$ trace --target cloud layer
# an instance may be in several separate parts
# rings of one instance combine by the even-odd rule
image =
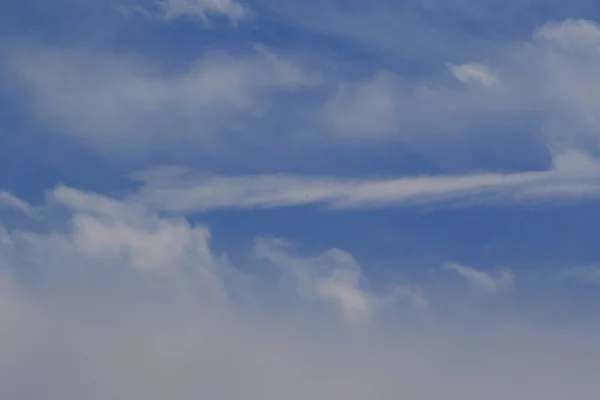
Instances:
[[[322,54],[305,52],[300,56],[291,51],[267,50],[260,46],[233,54],[204,48],[184,69],[173,70],[157,62],[134,54],[97,53],[40,46],[14,52],[9,59],[16,82],[25,90],[34,119],[64,135],[81,139],[108,154],[137,152],[176,146],[207,152],[217,143],[227,147],[243,138],[248,141],[266,143],[287,138],[292,143],[316,143],[316,137],[352,143],[356,140],[399,141],[420,151],[441,151],[435,145],[450,143],[458,147],[480,146],[486,143],[511,143],[519,135],[525,135],[539,147],[586,152],[595,157],[599,151],[596,118],[598,101],[594,85],[600,60],[597,55],[599,28],[593,21],[568,19],[544,24],[534,31],[529,40],[502,43],[485,56],[462,64],[449,59],[426,74],[402,74],[391,69],[371,68],[372,73],[360,74],[361,78],[352,78],[342,63],[324,62]],[[165,2],[175,10],[209,6],[213,2],[182,2],[184,8]],[[233,2],[217,3],[226,12]]]
[[[164,397],[222,399],[261,399],[323,397],[334,399],[385,398],[435,399],[443,395],[452,399],[527,397],[533,399],[561,399],[568,395],[591,396],[600,389],[593,373],[599,368],[595,342],[598,325],[559,331],[526,317],[473,303],[464,303],[450,290],[445,294],[403,285],[387,292],[370,283],[356,260],[347,252],[335,248],[318,255],[302,255],[280,239],[257,238],[253,257],[246,261],[259,267],[234,266],[211,248],[209,229],[177,217],[167,218],[102,196],[90,197],[81,203],[59,191],[50,196],[44,214],[54,213],[63,222],[45,231],[2,230],[0,237],[0,355],[1,397],[58,399],[99,398],[160,399]],[[456,265],[452,268],[485,294],[494,295],[510,281],[472,268]]]

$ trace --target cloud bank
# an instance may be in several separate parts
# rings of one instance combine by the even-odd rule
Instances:
[[[475,314],[465,318],[465,305],[450,294],[431,293],[426,282],[419,291],[375,289],[356,260],[347,252],[335,248],[318,255],[302,255],[281,239],[257,238],[253,256],[246,261],[258,268],[235,266],[211,248],[209,228],[175,217],[164,217],[100,195],[77,204],[59,192],[49,197],[44,212],[64,216],[64,222],[41,231],[2,230],[0,237],[0,395],[4,398],[37,398],[58,399],[99,398],[160,399],[167,397],[221,399],[253,398],[258,399],[325,397],[333,399],[385,398],[434,399],[443,395],[450,399],[504,398],[512,396],[540,399],[561,399],[568,395],[591,396],[600,389],[593,373],[599,368],[595,342],[597,326],[559,330],[520,315],[488,309],[474,302],[467,305]],[[491,296],[509,281],[466,266],[450,267]]]

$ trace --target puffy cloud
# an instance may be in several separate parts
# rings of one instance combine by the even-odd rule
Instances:
[[[361,322],[369,319],[373,311],[373,300],[371,295],[359,287],[362,276],[360,267],[351,255],[338,249],[333,249],[315,258],[307,259],[299,259],[288,254],[287,245],[279,240],[260,239],[256,244],[256,251],[259,256],[290,272],[297,278],[298,288],[303,295],[310,297],[319,297],[335,303],[339,306],[345,318],[352,322]]]
[[[435,318],[432,326],[400,318],[404,306],[397,302],[385,315],[372,312],[382,305],[375,300],[386,296],[367,283],[359,263],[347,252],[335,249],[313,256],[304,256],[279,239],[258,239],[255,246],[256,261],[266,261],[291,280],[301,295],[299,308],[287,308],[285,300],[297,294],[283,283],[271,282],[253,268],[255,281],[245,279],[245,265],[233,267],[211,249],[206,228],[175,217],[162,216],[128,203],[63,187],[50,193],[43,215],[59,212],[47,221],[66,216],[62,224],[45,224],[45,230],[0,231],[0,397],[61,399],[98,398],[161,399],[169,396],[234,399],[238,398],[265,399],[323,397],[334,399],[359,399],[367,396],[433,399],[441,397],[478,400],[483,392],[492,400],[511,396],[550,400],[574,396],[593,396],[599,389],[595,375],[600,357],[594,345],[598,330],[595,324],[569,330],[555,330],[521,318],[498,320],[484,312],[474,320],[452,319],[452,299],[442,295],[444,315],[420,308]],[[346,321],[333,318],[319,306],[310,306],[312,299],[323,305],[330,303]]]
[[[569,19],[559,22],[550,22],[544,25],[534,33],[534,41],[543,46],[553,47],[568,51],[573,50],[577,51],[598,49],[600,42],[600,30],[595,22],[587,20],[580,20]]]

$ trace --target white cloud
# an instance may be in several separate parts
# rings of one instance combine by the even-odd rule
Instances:
[[[514,277],[512,272],[508,271],[502,271],[496,276],[484,271],[482,271],[466,266],[454,263],[449,263],[444,265],[445,270],[453,271],[469,282],[476,290],[492,294],[510,290],[514,287]]]
[[[238,22],[246,18],[250,15],[249,9],[235,0],[155,0],[163,12],[164,19],[171,20],[184,16],[195,18],[206,24],[210,21],[210,15],[221,15],[225,16],[234,22]]]
[[[464,65],[456,68],[453,74],[465,83],[479,83],[457,86],[452,82],[439,81],[436,77],[434,82],[429,82],[428,78],[404,77],[389,71],[379,71],[367,79],[340,83],[333,96],[328,99],[321,113],[325,131],[339,138],[358,138],[374,140],[400,140],[412,144],[425,143],[433,137],[451,138],[457,142],[468,136],[468,130],[505,115],[506,108],[520,107],[522,102],[510,104],[510,91],[499,85],[499,79],[493,72]]]
[[[374,300],[372,295],[359,287],[362,277],[361,268],[350,254],[337,249],[333,249],[315,258],[303,259],[292,256],[286,244],[278,240],[261,239],[257,241],[255,248],[258,256],[291,273],[296,277],[299,291],[305,296],[321,298],[335,303],[341,310],[343,315],[348,321],[356,323],[368,321],[373,313]]]
[[[600,198],[600,169],[596,163],[583,154],[569,152],[555,156],[555,168],[549,171],[527,172],[504,174],[487,173],[451,176],[419,176],[384,179],[361,179],[280,175],[268,175],[225,177],[165,169],[159,169],[134,175],[134,179],[144,181],[141,190],[128,200],[158,210],[189,213],[231,208],[245,209],[289,207],[314,204],[334,208],[352,209],[432,205],[436,207],[492,206],[497,205],[562,204]]]
[[[468,83],[475,82],[485,87],[492,87],[500,84],[499,79],[495,73],[488,67],[481,64],[472,64],[452,65],[451,63],[450,67],[453,74],[458,80],[464,83]]]
[[[0,190],[0,209],[13,209],[28,215],[32,215],[36,212],[33,207],[25,201],[15,196],[8,192]]]
[[[354,136],[376,136],[381,132],[392,132],[397,124],[397,112],[399,105],[399,100],[395,91],[395,83],[393,78],[390,74],[380,73],[364,84],[358,85],[346,83],[342,84],[336,94],[329,100],[324,109],[324,120],[332,126],[335,132],[341,132],[345,135]]]
[[[499,136],[522,129],[524,119],[530,122],[526,132],[541,144],[588,151],[592,154],[600,152],[599,120],[600,100],[598,84],[600,76],[600,29],[595,22],[584,20],[565,20],[545,24],[535,31],[528,42],[521,41],[505,43],[488,51],[486,59],[473,63],[449,64],[453,78],[467,84],[458,86],[441,75],[419,76],[404,76],[387,71],[376,71],[371,78],[349,82],[342,82],[324,110],[322,118],[328,131],[339,137],[402,140],[414,145],[435,146],[440,142],[431,138],[441,137],[456,144],[472,146],[474,142],[483,143],[489,135]],[[502,129],[495,129],[501,123]]]
[[[287,119],[295,122],[286,125],[285,135],[311,131],[316,135],[328,133],[338,138],[353,138],[402,140],[422,151],[450,142],[459,147],[484,146],[493,135],[495,144],[514,139],[517,131],[524,130],[523,121],[528,121],[527,133],[540,145],[598,153],[600,146],[597,114],[600,109],[600,99],[596,86],[600,63],[594,39],[600,31],[593,22],[568,20],[544,25],[533,34],[529,42],[506,43],[476,62],[455,64],[448,60],[452,74],[440,68],[441,75],[413,77],[382,70],[365,79],[323,81],[303,67],[314,60],[292,61],[271,51],[259,50],[253,53],[235,57],[218,54],[207,54],[191,63],[187,70],[166,73],[155,63],[139,57],[42,48],[14,53],[11,59],[17,78],[29,95],[31,109],[37,122],[64,134],[84,140],[107,154],[133,154],[159,148],[206,152],[236,143],[234,134],[267,136],[273,135],[272,128]],[[323,104],[308,104],[303,89],[330,89],[337,81],[337,85]],[[290,102],[303,107],[288,107],[291,103],[280,101],[285,92]]]
[[[12,55],[11,62],[18,82],[25,88],[35,120],[61,134],[80,139],[107,154],[142,154],[149,149],[171,147],[202,149],[206,151],[215,148],[217,142],[227,143],[226,134],[242,130],[246,135],[245,125],[267,112],[279,94],[314,85],[319,77],[307,72],[294,63],[264,48],[257,47],[253,52],[238,57],[215,53],[208,53],[192,61],[188,67],[177,72],[165,72],[154,61],[131,55],[101,54],[41,47],[33,50],[22,50]]]
[[[320,204],[336,208],[361,208],[386,206],[551,203],[600,197],[600,172],[594,159],[574,150],[555,155],[552,170],[505,174],[405,177],[394,179],[355,179],[282,175],[224,177],[161,169],[136,175],[143,182],[140,192],[118,199],[61,186],[48,193],[47,204],[34,207],[6,192],[0,192],[0,207],[49,216],[37,229],[9,230],[0,225],[0,399],[42,398],[50,400],[103,399],[155,400],[169,398],[296,400],[311,398],[338,400],[377,398],[492,400],[511,398],[543,399],[592,398],[600,392],[597,374],[600,364],[598,317],[572,308],[569,317],[585,322],[562,330],[566,317],[557,310],[548,310],[545,296],[532,293],[534,309],[552,317],[544,324],[503,308],[500,318],[484,304],[468,303],[467,307],[487,311],[463,317],[454,307],[456,300],[442,290],[430,299],[428,283],[393,285],[399,288],[386,294],[369,283],[366,269],[346,250],[332,249],[307,255],[278,239],[257,238],[253,254],[233,265],[210,245],[210,228],[189,221],[179,214],[227,208],[275,207]],[[38,122],[91,143],[109,153],[168,145],[179,138],[186,144],[212,138],[237,127],[276,103],[271,94],[312,85],[315,79],[294,64],[266,51],[240,58],[212,56],[199,60],[188,72],[166,73],[138,58],[52,50],[19,54],[14,60],[23,83],[28,87]],[[492,91],[480,71],[462,66],[462,80],[480,84],[438,88],[415,86],[384,72],[362,84],[344,84],[327,109],[330,124],[346,135],[404,134],[407,128],[442,127],[461,119],[468,125],[498,104],[521,111],[540,99],[534,95],[522,101],[513,89],[529,81],[512,73],[511,64],[505,61],[488,67],[502,79]],[[569,110],[576,114],[584,105],[594,126],[593,89],[578,93],[582,70],[563,65],[562,52],[578,47],[594,48],[595,27],[581,22],[546,26],[526,48],[553,57],[554,78],[568,71],[565,87],[573,89],[560,98],[570,106],[582,92],[586,98]],[[240,19],[234,2],[171,2],[168,19],[193,14],[202,20],[213,13]],[[478,289],[490,293],[510,290],[514,279],[511,274],[492,274],[456,264],[447,266]],[[267,262],[285,282],[272,282],[250,266]],[[404,316],[405,307],[427,315],[434,325],[425,325]],[[369,24],[386,13],[364,16]],[[391,14],[386,23],[403,27]],[[497,115],[513,115],[501,106]],[[588,268],[577,276],[593,277]],[[595,61],[587,65],[593,78]],[[540,93],[535,78],[532,93]]]
[[[210,26],[214,17],[219,16],[229,19],[232,23],[237,25],[240,22],[250,17],[252,13],[248,7],[237,1],[233,0],[153,0],[149,2],[155,6],[151,8],[145,6],[147,2],[133,2],[129,0],[110,2],[112,9],[116,11],[125,17],[133,15],[140,15],[146,18],[159,18],[165,21],[170,22],[182,18],[189,18],[194,19],[206,26]]]
[[[561,49],[566,50],[584,51],[591,50],[600,50],[600,30],[598,24],[593,21],[587,20],[568,19],[558,22],[549,22],[538,29],[534,34],[534,41],[544,46],[555,46]]]
[[[566,330],[556,330],[519,317],[510,318],[503,314],[502,323],[488,313],[477,314],[476,320],[452,319],[452,298],[442,297],[445,314],[429,327],[403,318],[401,303],[384,315],[373,313],[378,292],[366,286],[359,263],[346,251],[333,250],[314,256],[300,255],[280,240],[258,239],[255,253],[275,266],[300,287],[302,296],[299,308],[287,308],[285,299],[296,296],[296,291],[280,290],[254,269],[259,286],[246,280],[241,271],[247,269],[246,260],[236,269],[224,262],[212,251],[206,229],[175,217],[160,216],[119,201],[63,187],[49,196],[45,216],[59,204],[64,209],[45,222],[67,215],[59,225],[47,224],[45,232],[0,230],[0,397],[61,400],[118,398],[153,400],[169,397],[215,399],[291,399],[321,398],[352,400],[366,397],[424,399],[480,399],[483,392],[491,400],[510,398],[557,400],[570,397],[591,398],[600,390],[596,376],[600,355],[595,345],[600,325],[584,316],[589,323]],[[347,318],[362,325],[349,325],[310,305],[311,298],[331,303]],[[93,232],[79,222],[86,221],[102,229]]]

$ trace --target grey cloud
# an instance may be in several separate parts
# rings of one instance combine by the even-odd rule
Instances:
[[[595,373],[599,366],[596,342],[599,324],[590,324],[569,330],[556,330],[518,317],[498,319],[483,312],[475,320],[435,318],[433,326],[402,318],[403,306],[398,303],[386,314],[352,325],[304,302],[301,308],[279,310],[262,302],[237,302],[229,295],[235,287],[245,286],[246,300],[264,298],[284,305],[286,297],[313,295],[325,306],[337,295],[341,317],[347,310],[365,310],[355,295],[366,293],[360,266],[349,253],[336,249],[314,257],[298,254],[279,240],[259,239],[255,253],[302,285],[301,293],[275,290],[271,285],[247,285],[242,276],[227,272],[232,266],[212,251],[207,228],[176,217],[163,217],[116,200],[74,191],[67,196],[64,189],[48,199],[70,210],[66,230],[58,227],[47,232],[0,231],[0,398],[40,398],[62,400],[120,398],[152,400],[167,397],[217,399],[301,399],[310,398],[349,399],[401,397],[411,399],[480,399],[483,392],[491,400],[512,397],[551,400],[570,396],[591,397],[600,390]],[[454,299],[442,297],[448,307]]]

